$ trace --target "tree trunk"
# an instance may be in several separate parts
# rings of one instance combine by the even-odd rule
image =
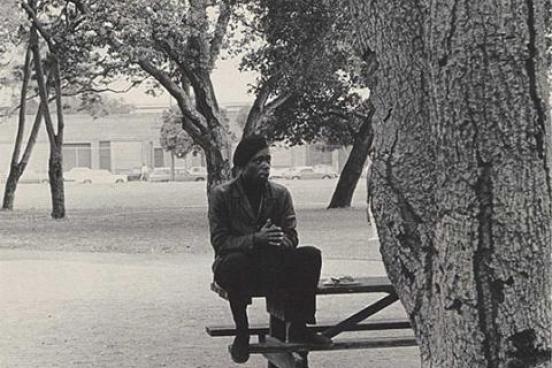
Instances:
[[[27,91],[31,73],[32,52],[29,45],[26,52],[23,69],[23,77],[22,81],[19,111],[18,127],[10,166],[10,170],[6,182],[2,208],[6,210],[13,210],[16,189],[18,181],[27,163],[20,164],[19,159],[20,154],[23,143],[23,136],[25,133],[25,119],[26,109]]]
[[[359,131],[354,138],[352,149],[342,170],[337,183],[336,188],[332,196],[328,209],[335,208],[347,208],[351,206],[352,198],[366,162],[373,138],[373,131],[371,125],[371,116],[363,122]]]
[[[422,367],[550,367],[551,350],[550,255],[552,239],[552,204],[549,167],[550,143],[550,118],[545,107],[548,96],[544,64],[544,2],[518,1],[498,7],[491,1],[406,1],[386,2],[351,0],[353,13],[357,18],[358,41],[363,53],[377,56],[378,66],[371,89],[376,110],[374,118],[374,155],[369,181],[370,196],[386,269],[412,322],[420,346]]]
[[[18,181],[22,173],[19,166],[20,165],[10,166],[10,171],[8,176],[6,180],[3,200],[3,204],[2,209],[7,210],[13,210],[14,206],[15,194],[17,187]]]
[[[207,181],[207,192],[210,193],[211,189],[218,185],[227,181],[231,178],[231,172],[229,156],[230,149],[229,148],[229,141],[227,131],[222,127],[213,130],[214,144],[207,149],[204,149],[206,160],[208,176]]]
[[[170,172],[170,176],[169,181],[175,181],[175,155],[173,151],[171,149],[170,154],[171,161]]]
[[[21,148],[22,142],[18,140],[16,140],[9,173],[6,182],[3,200],[3,209],[8,210],[13,210],[15,198],[15,194],[18,182],[26,167],[36,140],[42,117],[43,111],[43,106],[39,104],[39,109],[35,118],[23,155],[19,161],[15,151],[19,152]]]
[[[51,145],[48,174],[49,174],[50,187],[52,202],[52,207],[51,218],[58,219],[64,218],[66,213],[65,208],[65,201],[64,190],[63,175],[62,154],[61,145],[53,147]]]

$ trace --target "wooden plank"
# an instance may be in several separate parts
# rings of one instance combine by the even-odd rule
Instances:
[[[317,295],[341,294],[360,293],[374,293],[378,292],[391,293],[395,293],[394,288],[388,278],[384,276],[379,277],[359,277],[354,279],[355,282],[350,284],[342,284],[338,283],[334,284],[323,284],[323,281],[317,286]],[[210,286],[211,290],[217,293],[222,298],[227,299],[228,297],[226,291],[215,282],[212,282]],[[263,294],[256,294],[251,297],[257,298],[266,296]]]
[[[331,338],[335,336],[344,331],[348,331],[348,330],[362,321],[388,306],[398,300],[397,295],[393,293],[388,295],[380,300],[366,307],[360,311],[340,322],[336,325],[322,332],[322,334],[326,336]]]
[[[275,367],[282,368],[308,368],[308,360],[306,355],[302,355],[295,352],[275,352],[271,353],[263,353],[264,357]],[[280,346],[285,345],[279,340],[271,336],[267,336],[265,344],[273,346]]]
[[[377,320],[363,322],[355,325],[349,326],[346,331],[371,331],[382,330],[405,329],[410,329],[411,327],[409,320],[393,319],[379,319]],[[234,325],[213,325],[205,327],[207,334],[213,337],[235,336],[236,332]],[[269,331],[269,327],[267,323],[262,324],[250,324],[249,331],[251,335],[268,335]],[[335,326],[341,321],[337,321],[333,322],[326,322],[310,326],[308,328],[316,332],[321,332]]]
[[[304,352],[315,351],[328,351],[354,349],[386,348],[393,347],[405,347],[417,345],[415,338],[412,336],[403,336],[399,337],[350,338],[335,340],[332,345],[317,345],[309,344],[287,343],[267,341],[266,343],[250,344],[250,353],[260,353],[264,354],[279,353]]]
[[[387,277],[359,277],[354,279],[354,283],[348,284],[327,284],[319,283],[317,290],[317,295],[339,294],[362,293],[374,293],[378,292],[387,293],[396,293],[390,281]]]

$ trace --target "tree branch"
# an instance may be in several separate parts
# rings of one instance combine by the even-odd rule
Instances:
[[[21,5],[25,10],[32,21],[33,24],[46,42],[47,42],[50,52],[55,52],[55,46],[50,35],[44,28],[40,21],[39,21],[35,12],[33,8],[26,2],[22,0]]]
[[[38,34],[35,24],[31,28],[31,39],[30,43],[33,54],[34,65],[36,73],[36,78],[38,83],[39,91],[41,102],[44,106],[44,114],[46,126],[47,133],[51,144],[54,145],[56,144],[56,135],[54,130],[49,108],[48,103],[48,93],[44,73],[42,66],[40,57],[40,53],[38,41]]]
[[[266,115],[269,115],[273,113],[276,109],[282,105],[294,95],[290,92],[279,95],[276,98],[265,105],[265,109]]]
[[[27,91],[30,78],[31,70],[32,50],[31,52],[30,41],[27,47],[23,69],[23,79],[21,89],[20,103],[19,118],[18,126],[14,148],[14,151],[12,155],[12,165],[16,165],[19,160],[20,150],[25,128],[25,121],[26,103]]]
[[[36,141],[37,136],[40,125],[44,112],[44,104],[40,103],[29,137],[25,150],[21,159],[20,163],[27,163],[29,159],[34,145]]]
[[[222,43],[226,34],[228,25],[230,20],[233,7],[233,1],[223,0],[219,8],[219,14],[215,28],[212,40],[211,40],[209,69],[212,70],[220,54]]]
[[[205,70],[209,70],[210,62],[210,46],[208,38],[208,22],[209,22],[206,9],[207,5],[207,0],[189,0],[190,6],[190,11],[192,26],[195,30],[190,37],[191,45],[195,46],[196,50],[199,54],[199,68]]]
[[[249,112],[247,117],[246,122],[243,133],[244,136],[248,136],[254,134],[257,130],[263,115],[263,109],[265,104],[269,97],[272,92],[272,82],[274,77],[271,77],[262,85],[260,90],[257,93],[253,104]]]
[[[62,100],[62,95],[61,80],[59,63],[58,59],[54,57],[53,64],[53,72],[54,86],[56,93],[55,99],[56,103],[57,125],[57,130],[56,143],[58,146],[62,145],[63,141],[64,122],[64,118]]]
[[[154,66],[148,61],[142,59],[137,62],[141,67],[143,69],[152,76],[176,99],[183,114],[183,115],[189,119],[183,119],[183,127],[196,141],[205,143],[205,136],[207,133],[206,123],[204,118],[192,108],[192,104],[191,100],[171,78],[165,73]]]

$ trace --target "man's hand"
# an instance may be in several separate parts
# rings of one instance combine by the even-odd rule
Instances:
[[[255,235],[256,238],[260,243],[264,245],[277,246],[281,246],[284,235],[282,231],[281,227],[272,224],[270,217],[260,230]]]

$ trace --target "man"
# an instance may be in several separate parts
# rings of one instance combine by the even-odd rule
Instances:
[[[323,344],[331,344],[331,340],[325,336],[313,333],[307,329],[306,323],[315,323],[315,291],[319,280],[321,267],[321,255],[319,250],[313,247],[298,247],[298,238],[296,230],[296,218],[290,194],[286,188],[281,185],[268,181],[271,157],[266,140],[258,136],[251,136],[243,139],[236,148],[233,159],[236,178],[213,189],[209,202],[209,218],[211,242],[215,252],[215,260],[213,267],[215,281],[228,292],[231,311],[236,327],[237,333],[230,351],[233,360],[239,364],[249,359],[249,344],[248,321],[246,309],[252,294],[258,291],[268,295],[275,290],[285,290],[289,298],[290,340],[297,342],[305,342]]]

